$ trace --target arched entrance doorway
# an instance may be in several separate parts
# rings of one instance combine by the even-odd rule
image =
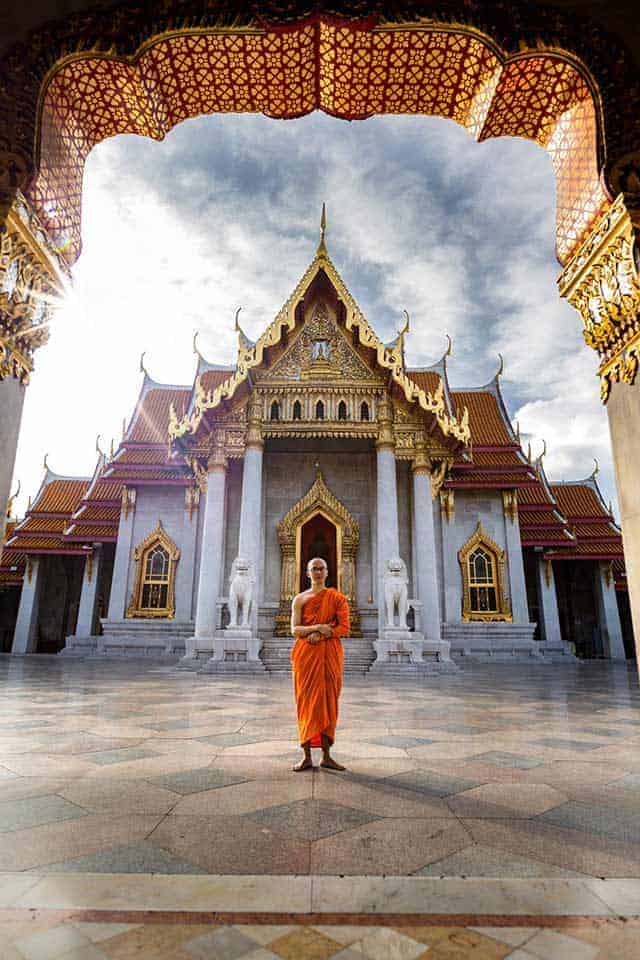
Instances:
[[[318,109],[349,120],[387,113],[437,115],[457,120],[476,140],[516,135],[533,139],[550,153],[557,180],[556,250],[564,269],[559,290],[581,314],[587,342],[598,352],[603,399],[612,401],[609,410],[628,564],[630,598],[640,634],[640,495],[635,478],[640,455],[640,385],[635,383],[640,363],[640,283],[637,256],[640,215],[640,120],[636,111],[640,71],[625,44],[598,25],[545,5],[504,6],[483,0],[453,0],[442,8],[415,4],[357,6],[347,0],[309,6],[302,3],[244,5],[232,2],[226,6],[191,4],[129,4],[84,10],[55,21],[56,10],[45,3],[41,25],[0,55],[0,226],[8,225],[0,245],[0,382],[0,404],[9,411],[7,424],[18,423],[33,353],[46,334],[38,292],[54,288],[56,271],[70,268],[80,250],[80,201],[84,160],[96,142],[124,131],[159,139],[186,117],[215,112],[261,112],[279,118],[299,116]],[[18,428],[4,432],[0,454],[0,504],[8,499]]]
[[[312,558],[321,557],[326,563],[328,568],[327,587],[334,587],[339,589],[338,574],[340,567],[339,528],[323,513],[319,511],[299,527],[300,547],[298,553],[300,562],[299,573],[299,591],[305,590],[309,584],[307,573],[307,565]]]

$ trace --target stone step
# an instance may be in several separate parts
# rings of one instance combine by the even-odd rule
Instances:
[[[261,652],[261,658],[266,668],[269,673],[287,674],[291,672],[290,657],[293,641],[291,637],[272,637],[265,639]],[[375,654],[372,642],[369,638],[347,639],[343,641],[345,664],[344,669],[345,673],[363,675],[367,673],[375,658]]]

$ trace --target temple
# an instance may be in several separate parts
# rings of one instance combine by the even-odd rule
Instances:
[[[59,653],[65,656],[170,658],[204,673],[287,671],[291,598],[306,585],[305,567],[312,555],[326,558],[330,585],[343,590],[351,607],[352,635],[345,641],[346,669],[358,673],[454,671],[465,657],[537,663],[554,659],[633,657],[633,649],[621,533],[599,491],[595,472],[584,481],[549,482],[541,459],[524,453],[503,401],[499,373],[485,386],[451,389],[448,377],[450,350],[433,366],[410,369],[404,360],[409,321],[391,342],[383,344],[353,298],[326,252],[324,222],[316,255],[287,302],[255,343],[237,324],[238,348],[235,366],[213,365],[199,355],[192,385],[159,384],[145,372],[138,400],[118,448],[99,457],[92,477],[60,477],[49,469],[23,520],[9,518],[0,563],[0,638],[4,653]]]

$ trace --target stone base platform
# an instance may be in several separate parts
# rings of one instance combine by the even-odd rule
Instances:
[[[466,658],[479,660],[504,661],[511,662],[521,660],[541,662],[540,644],[533,640],[535,624],[518,625],[510,623],[498,623],[471,622],[467,623],[443,623],[443,639],[450,643],[451,656],[456,659]]]
[[[144,620],[126,619],[118,621],[105,619],[101,621],[103,633],[101,636],[84,637],[68,636],[61,655],[68,656],[158,658],[174,657],[184,656],[186,639],[193,635],[194,626],[192,621],[160,620]]]

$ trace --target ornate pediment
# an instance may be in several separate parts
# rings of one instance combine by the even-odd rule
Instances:
[[[310,316],[291,345],[273,366],[258,379],[262,381],[297,382],[328,382],[349,381],[382,383],[380,376],[370,368],[347,341],[325,303],[319,302],[312,311]]]

